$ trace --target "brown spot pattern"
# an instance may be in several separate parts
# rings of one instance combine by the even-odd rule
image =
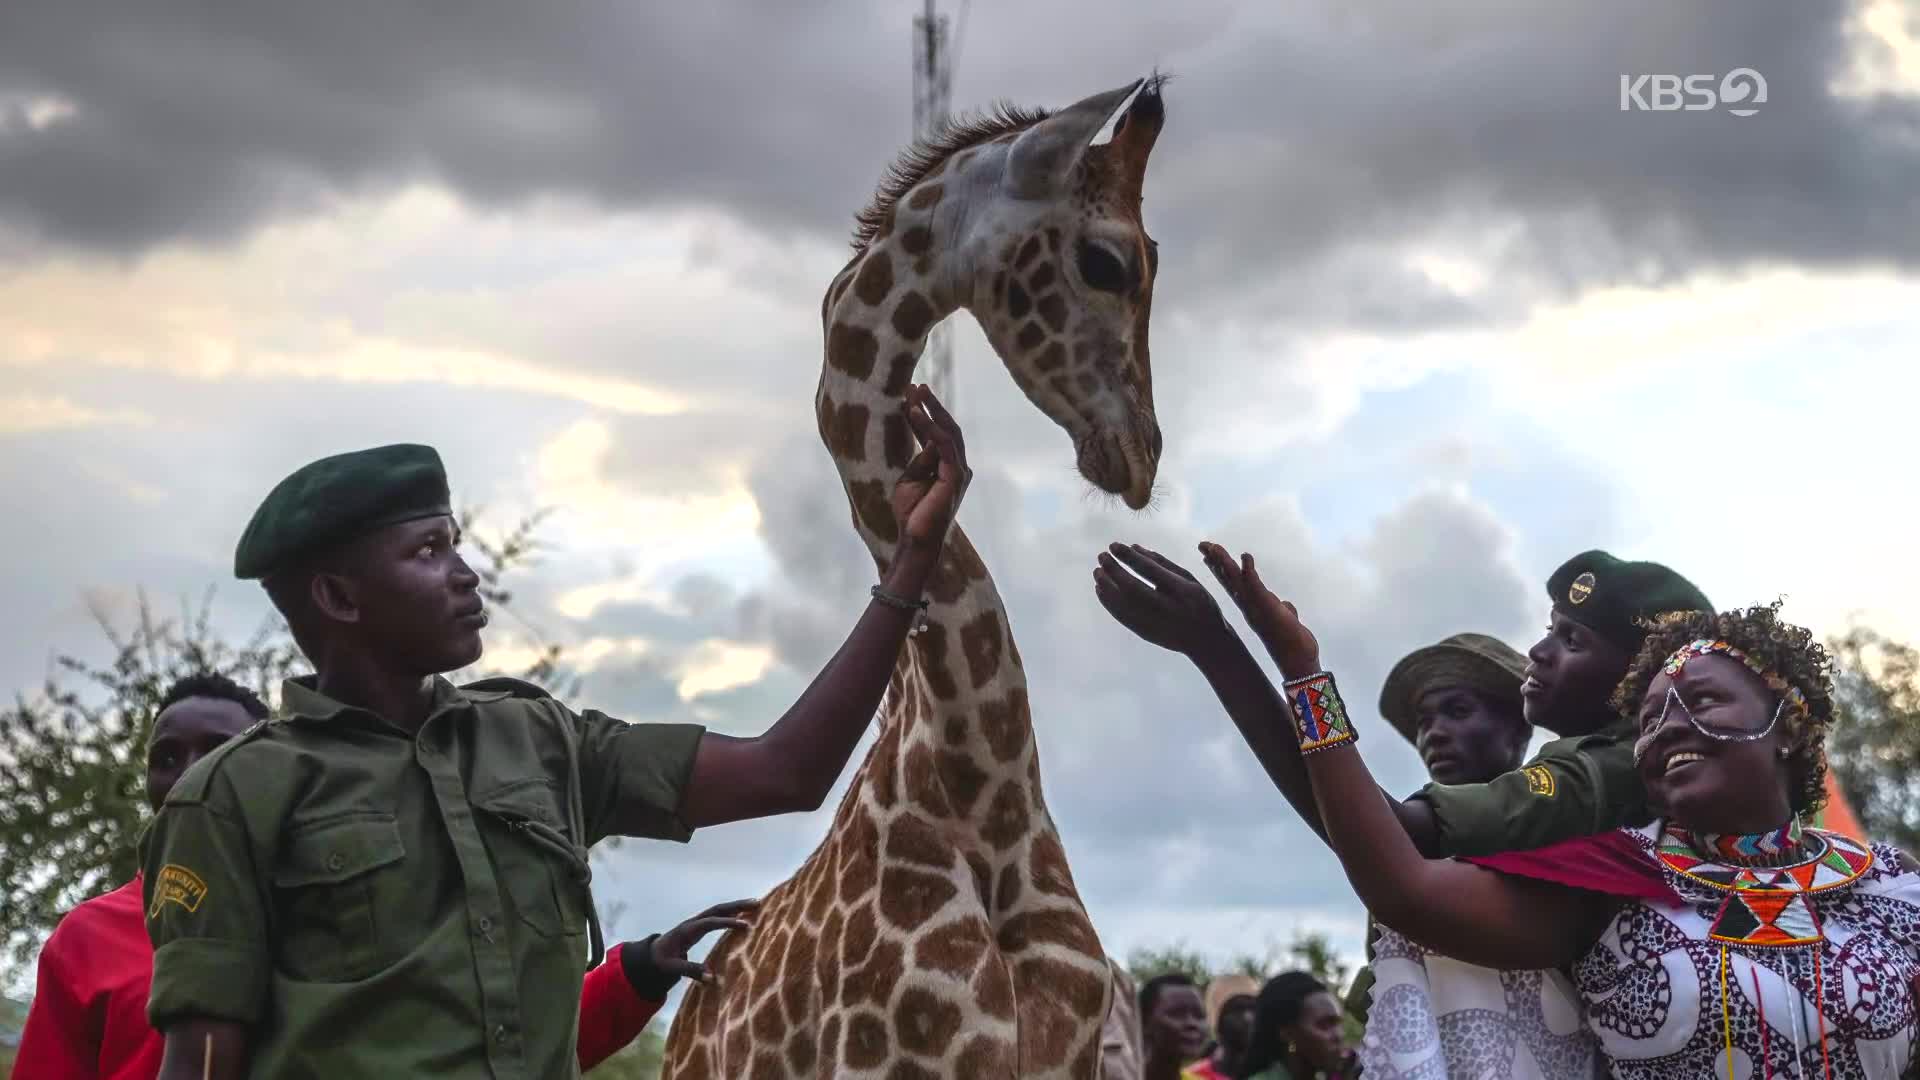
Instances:
[[[842,939],[842,966],[851,969],[865,960],[871,951],[878,935],[878,930],[871,901],[867,901],[854,908],[846,921]]]
[[[864,380],[871,375],[877,357],[878,341],[869,330],[842,322],[835,322],[830,329],[828,336],[828,362],[835,368],[858,380]]]
[[[1032,300],[1026,289],[1016,282],[1010,285],[1007,291],[1007,312],[1010,318],[1016,321],[1024,319],[1032,309]]]
[[[904,469],[911,459],[914,449],[914,443],[907,421],[900,414],[889,414],[882,420],[882,439],[885,465],[891,469]]]
[[[959,892],[950,880],[944,877],[901,867],[889,866],[882,873],[879,905],[882,916],[895,927],[905,930],[915,929],[927,923],[935,913]]]
[[[890,809],[898,798],[896,757],[897,747],[889,745],[878,747],[869,759],[867,767],[867,790],[872,794],[875,804],[884,809]]]
[[[1021,753],[1031,738],[1031,715],[1026,690],[1015,686],[1000,702],[983,702],[979,707],[980,727],[997,760],[1005,762],[1011,761]]]
[[[864,462],[866,458],[866,432],[870,417],[870,410],[866,405],[858,404],[835,405],[828,397],[822,394],[820,417],[823,440],[836,461]]]
[[[1029,351],[1037,347],[1046,340],[1046,331],[1036,322],[1029,321],[1022,329],[1016,339],[1016,343],[1021,350]]]
[[[960,979],[971,973],[986,945],[990,932],[978,916],[965,916],[960,919],[941,926],[921,937],[914,947],[915,968],[934,971]]]
[[[932,233],[927,226],[917,225],[908,228],[901,235],[899,242],[904,252],[912,256],[919,256],[931,247]]]
[[[909,341],[915,341],[925,335],[933,321],[934,311],[927,299],[918,292],[908,292],[895,306],[890,323],[897,334]]]
[[[889,1045],[885,1024],[879,1016],[870,1012],[863,1011],[854,1015],[847,1027],[844,1061],[852,1068],[863,1069],[877,1067],[886,1057]]]
[[[866,963],[846,977],[843,984],[843,1000],[850,1005],[866,1001],[885,1008],[903,972],[904,951],[901,943],[882,939],[875,947]]]
[[[960,635],[962,652],[967,664],[971,686],[976,690],[985,686],[998,673],[1004,640],[997,611],[989,609],[961,626]]]
[[[921,633],[912,639],[918,646],[917,654],[922,661],[922,674],[926,681],[928,690],[939,700],[951,700],[957,695],[958,687],[947,664],[947,630],[939,621],[927,620]]]
[[[907,794],[910,800],[936,818],[944,818],[952,813],[942,779],[935,768],[932,751],[925,745],[917,743],[908,750],[905,769]]]
[[[1050,830],[1036,836],[1031,845],[1029,856],[1029,876],[1035,889],[1047,894],[1065,897],[1075,897],[1072,879],[1060,841]]]
[[[1027,280],[1028,288],[1036,295],[1043,294],[1056,278],[1056,272],[1052,264],[1043,262],[1032,271]]]
[[[1064,365],[1066,356],[1065,346],[1060,342],[1056,341],[1049,344],[1036,359],[1036,368],[1042,372],[1050,372],[1058,369]]]
[[[1057,333],[1064,330],[1067,322],[1067,307],[1059,292],[1046,294],[1038,303],[1037,307],[1040,315],[1051,329]]]
[[[986,1015],[1000,1020],[1012,1020],[1014,1013],[1014,998],[1010,972],[1003,961],[989,953],[988,962],[984,963],[975,975],[972,986],[975,1001]]]
[[[924,988],[912,987],[903,992],[894,1014],[895,1033],[902,1048],[914,1053],[932,1057],[942,1057],[961,1028],[962,1014],[958,1006],[940,998]]]
[[[781,967],[781,998],[788,1015],[796,1024],[807,1014],[806,1007],[813,982],[812,971],[816,964],[816,938],[803,926],[796,926],[788,944]]]
[[[1023,785],[1009,780],[998,789],[989,807],[986,820],[981,830],[982,837],[999,850],[1003,850],[1018,842],[1027,832],[1030,819],[1027,796]]]
[[[888,373],[881,392],[890,397],[902,397],[910,384],[917,358],[913,354],[904,352],[896,355],[891,361]]]
[[[969,816],[988,778],[967,754],[943,750],[938,755],[938,768],[940,779],[955,815],[963,817]]]
[[[960,1077],[1011,1075],[1015,1069],[1016,1064],[1011,1046],[1002,1041],[986,1035],[976,1035],[966,1046],[957,1060],[955,1075]]]
[[[817,1048],[811,1036],[803,1029],[798,1029],[793,1034],[788,1043],[786,1054],[788,1063],[794,1072],[803,1075],[812,1072],[817,1058]]]
[[[1022,270],[1041,254],[1041,238],[1036,234],[1029,237],[1021,246],[1015,258],[1014,265],[1015,270]]]
[[[1060,962],[1041,958],[1026,958],[1016,965],[1015,978],[1020,986],[1033,988],[1033,994],[1022,994],[1022,1000],[1032,1004],[1023,1017],[1020,1033],[1022,1063],[1029,1069],[1055,1068],[1064,1061],[1074,1048],[1069,1042],[1082,1016],[1097,1015],[1106,994],[1107,980],[1094,978],[1084,971]]]
[[[776,1002],[770,1001],[751,1011],[750,1026],[754,1043],[763,1046],[777,1046],[786,1036],[786,1026]],[[760,992],[758,986],[760,979],[756,978],[754,994],[758,997]]]
[[[1010,863],[1001,870],[995,900],[996,910],[1003,912],[1012,909],[1019,899],[1022,889],[1022,879],[1016,863]]]
[[[943,869],[951,865],[951,847],[931,823],[916,814],[903,813],[889,823],[884,852],[888,857],[920,865]]]
[[[869,252],[855,280],[854,293],[867,306],[878,306],[893,289],[893,275],[890,257],[883,251],[876,250]]]
[[[852,482],[849,486],[849,495],[859,523],[863,525],[883,542],[891,543],[897,541],[899,536],[898,523],[894,516],[888,492],[882,482],[878,480]]]
[[[969,851],[966,857],[973,879],[974,891],[977,902],[984,907],[989,903],[992,872],[984,857],[977,852]]]

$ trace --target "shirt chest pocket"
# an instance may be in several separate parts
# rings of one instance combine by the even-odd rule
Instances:
[[[545,938],[584,934],[586,905],[591,902],[587,884],[587,868],[569,840],[556,793],[546,778],[536,777],[508,783],[475,796],[472,801],[478,811],[496,875],[517,919]]]
[[[272,876],[276,894],[278,957],[281,968],[292,978],[310,981],[350,981],[371,975],[413,943],[397,936],[399,928],[380,925],[380,888],[390,885],[391,868],[404,860],[405,851],[395,818],[390,815],[364,814],[322,820],[298,827],[288,836]]]

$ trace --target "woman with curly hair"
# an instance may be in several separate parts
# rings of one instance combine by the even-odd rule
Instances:
[[[1472,964],[1504,969],[1570,968],[1612,1076],[1620,1078],[1791,1077],[1896,1078],[1914,1058],[1916,980],[1920,972],[1920,866],[1894,847],[1866,844],[1801,823],[1824,800],[1824,740],[1833,717],[1829,660],[1808,630],[1778,620],[1778,605],[1724,613],[1679,613],[1657,619],[1613,701],[1639,728],[1634,760],[1659,818],[1651,824],[1514,854],[1451,860],[1423,859],[1382,799],[1355,747],[1357,733],[1296,609],[1269,593],[1248,560],[1237,587],[1284,676],[1319,808],[1351,884],[1380,922],[1421,947]],[[1472,1033],[1441,1023],[1449,1075],[1503,1075],[1500,1063],[1475,1060]],[[1369,1076],[1396,1074],[1392,1040],[1370,1033],[1361,1061]],[[1376,1001],[1372,1027],[1380,1028],[1385,1003]]]

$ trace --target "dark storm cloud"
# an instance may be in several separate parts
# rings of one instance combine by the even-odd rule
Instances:
[[[1771,259],[1819,263],[1911,259],[1919,244],[1920,109],[1912,98],[1838,99],[1827,91],[1854,48],[1842,6],[1778,0],[1511,6],[1322,3],[1300,6],[1197,4],[1172,14],[1080,4],[974,7],[962,37],[957,104],[1007,97],[1055,106],[1164,64],[1179,74],[1148,190],[1149,224],[1166,238],[1169,302],[1257,301],[1261,314],[1370,325],[1454,323],[1500,317],[1533,296],[1611,280],[1654,281],[1700,267]],[[909,4],[870,3],[777,5],[182,5],[11,4],[0,21],[0,95],[59,95],[77,109],[66,121],[0,135],[0,214],[60,244],[123,253],[170,241],[228,241],[264,220],[414,179],[442,180],[482,205],[559,192],[626,207],[697,203],[727,207],[765,228],[840,233],[907,132]],[[1757,116],[1619,111],[1620,73],[1720,73],[1744,65],[1766,75],[1771,97]],[[1435,236],[1471,245],[1514,279],[1498,295],[1461,300],[1394,267],[1383,242]]]

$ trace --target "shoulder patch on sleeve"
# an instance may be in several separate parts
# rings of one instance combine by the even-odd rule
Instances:
[[[149,920],[157,919],[164,905],[170,903],[177,904],[190,913],[196,912],[207,893],[206,884],[200,876],[184,866],[170,863],[161,867],[153,882],[153,899],[148,915]]]
[[[270,718],[258,721],[209,753],[193,764],[176,782],[166,799],[167,805],[197,803],[204,799],[212,779],[227,757],[240,747],[260,736],[274,721]]]
[[[1544,765],[1535,764],[1526,767],[1523,772],[1527,780],[1529,794],[1551,798],[1555,793],[1555,779],[1551,770]]]
[[[496,676],[463,685],[460,690],[477,694],[503,694],[522,699],[545,699],[551,696],[546,690],[530,682],[506,676]]]

